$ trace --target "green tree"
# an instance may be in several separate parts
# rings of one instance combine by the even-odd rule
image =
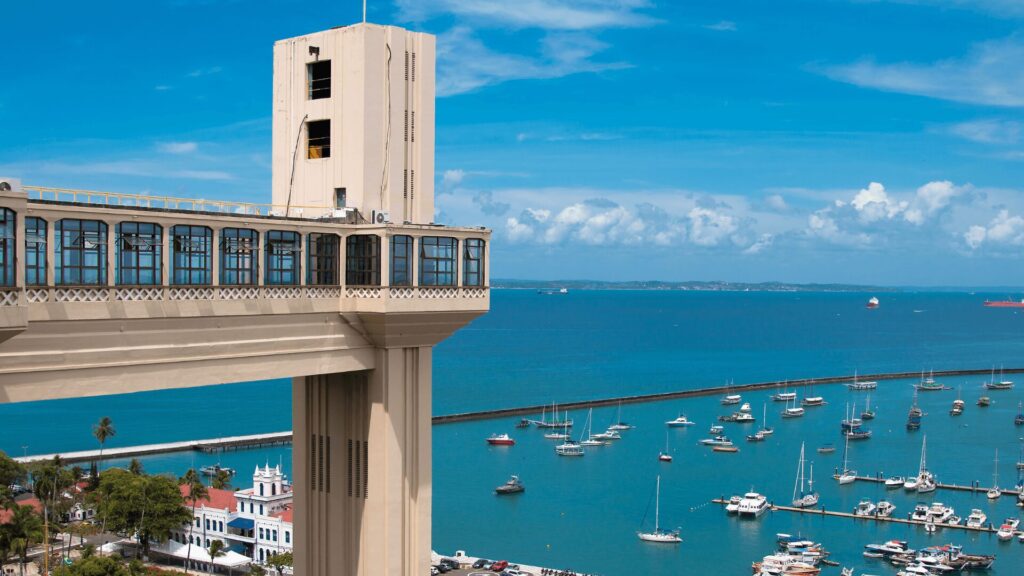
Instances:
[[[52,460],[34,464],[31,470],[33,481],[33,490],[43,505],[43,521],[44,565],[48,568],[47,564],[51,555],[49,530],[52,518],[59,520],[69,510],[73,503],[71,499],[64,497],[74,484],[74,477],[71,471],[65,468],[63,460],[59,456],[55,456]]]
[[[23,465],[11,458],[4,452],[0,450],[0,507],[9,508],[13,503],[13,496],[8,487],[13,484],[20,484],[26,479],[27,473],[26,469]]]
[[[278,576],[282,576],[285,567],[293,565],[293,557],[292,552],[285,552],[272,555],[266,562],[277,571]]]
[[[15,505],[12,510],[12,516],[7,526],[10,532],[12,550],[20,556],[19,566],[21,575],[24,576],[24,572],[29,548],[33,545],[43,540],[43,523],[35,509],[30,506]]]
[[[222,490],[226,490],[231,488],[231,474],[227,471],[219,468],[211,481],[211,488]]]
[[[202,482],[201,477],[196,472],[194,468],[190,468],[183,477],[179,479],[179,483],[186,486],[191,504],[191,512],[189,536],[191,543],[194,526],[195,509],[199,500],[208,500],[209,496],[207,488]],[[188,574],[191,552],[191,545],[187,549],[187,555],[185,567],[185,574]]]
[[[128,468],[129,472],[136,475],[140,475],[144,474],[144,470],[141,461],[136,458],[132,458],[129,464]]]
[[[93,498],[97,511],[104,519],[105,524],[111,531],[124,535],[137,534],[143,555],[148,555],[150,541],[162,542],[169,538],[171,532],[192,519],[178,486],[173,478],[165,476],[138,476],[120,468],[111,468],[101,473],[99,486]]]
[[[100,445],[99,460],[102,460],[102,456],[105,443],[107,439],[116,435],[116,431],[110,418],[105,416],[100,419],[98,423],[93,426],[93,435],[98,441]]]
[[[214,539],[211,543],[208,552],[211,558],[211,562],[209,566],[209,571],[212,575],[214,569],[214,565],[217,558],[225,554],[225,546],[223,541],[219,539]]]
[[[94,556],[84,557],[73,563],[69,566],[63,565],[58,566],[53,572],[53,576],[130,576],[130,572],[124,561],[113,556]]]
[[[266,570],[262,567],[257,564],[249,564],[249,576],[265,576]]]

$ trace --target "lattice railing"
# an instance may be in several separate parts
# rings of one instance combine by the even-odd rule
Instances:
[[[57,302],[100,302],[109,300],[110,289],[104,287],[67,287],[54,289],[52,301]]]
[[[164,295],[162,287],[131,287],[129,288],[117,288],[115,296],[116,300],[123,301],[157,301],[164,300]]]
[[[189,287],[173,287],[168,290],[168,298],[175,301],[190,300],[214,300],[217,291],[213,287],[191,286]]]
[[[19,291],[15,290],[0,290],[0,306],[16,306],[19,301]]]
[[[50,297],[50,290],[47,288],[28,288],[26,291],[26,301],[29,303],[38,303],[47,302]]]
[[[223,300],[245,300],[256,299],[259,294],[259,288],[252,286],[242,286],[238,287],[219,287],[219,297]]]
[[[321,286],[305,287],[305,296],[309,298],[340,298],[341,294],[341,287]]]
[[[263,288],[263,294],[265,298],[272,299],[294,299],[302,297],[303,293],[302,287],[294,286],[268,286]]]
[[[376,299],[382,297],[382,288],[378,287],[351,287],[346,289],[346,297],[353,298],[372,298]]]

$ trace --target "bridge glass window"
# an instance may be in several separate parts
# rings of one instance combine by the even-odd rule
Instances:
[[[162,229],[159,225],[150,223],[124,222],[117,225],[117,262],[115,280],[118,285],[159,285],[162,281],[161,272],[162,250]]]
[[[297,232],[281,231],[267,231],[266,236],[266,273],[265,284],[270,285],[297,285],[299,280],[300,236]]]
[[[35,217],[25,217],[25,262],[26,284],[30,286],[42,286],[47,284],[47,222],[41,218]]]
[[[331,94],[331,60],[325,60],[307,64],[308,92],[308,99],[312,100],[319,99],[330,98]]]
[[[338,285],[340,279],[338,262],[340,255],[340,241],[338,236],[334,234],[309,233],[307,237],[307,250],[308,254],[307,273],[307,285]]]
[[[376,235],[353,235],[346,238],[346,284],[358,286],[380,286],[380,237]]]
[[[15,283],[15,261],[16,239],[16,215],[14,211],[6,208],[0,208],[0,286],[13,286]]]
[[[103,222],[94,220],[62,219],[55,224],[55,281],[57,285],[73,285],[84,286],[105,285],[107,280],[107,225]]]
[[[220,285],[257,285],[259,235],[255,230],[231,228],[221,229],[221,252]]]
[[[413,237],[405,235],[391,236],[390,243],[391,271],[390,280],[390,285],[395,286],[411,286],[412,282],[412,274],[411,265],[413,254]]]
[[[423,237],[420,241],[420,286],[454,286],[456,277],[456,253],[458,241],[454,238],[442,237]]]
[[[464,242],[463,255],[463,286],[482,286],[484,273],[484,241],[481,239],[466,239]]]
[[[307,155],[309,159],[329,158],[331,154],[331,145],[330,120],[307,121]]]
[[[171,228],[171,264],[172,270],[171,283],[175,285],[210,285],[212,281],[212,231],[208,226],[176,225]]]

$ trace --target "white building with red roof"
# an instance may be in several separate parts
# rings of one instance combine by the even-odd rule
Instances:
[[[179,531],[172,532],[171,539],[181,544],[193,544],[208,549],[214,540],[220,539],[228,549],[263,564],[273,555],[292,551],[293,539],[292,511],[293,501],[292,488],[285,478],[279,466],[272,468],[268,465],[254,470],[252,488],[235,491],[208,488],[208,497],[195,502],[194,521]],[[187,485],[180,488],[189,508],[193,505]]]

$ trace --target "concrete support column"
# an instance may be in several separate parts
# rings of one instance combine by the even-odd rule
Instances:
[[[420,576],[429,572],[431,517],[431,346],[377,349],[375,370],[297,378],[293,380],[293,451],[295,555],[295,572],[304,576]]]

